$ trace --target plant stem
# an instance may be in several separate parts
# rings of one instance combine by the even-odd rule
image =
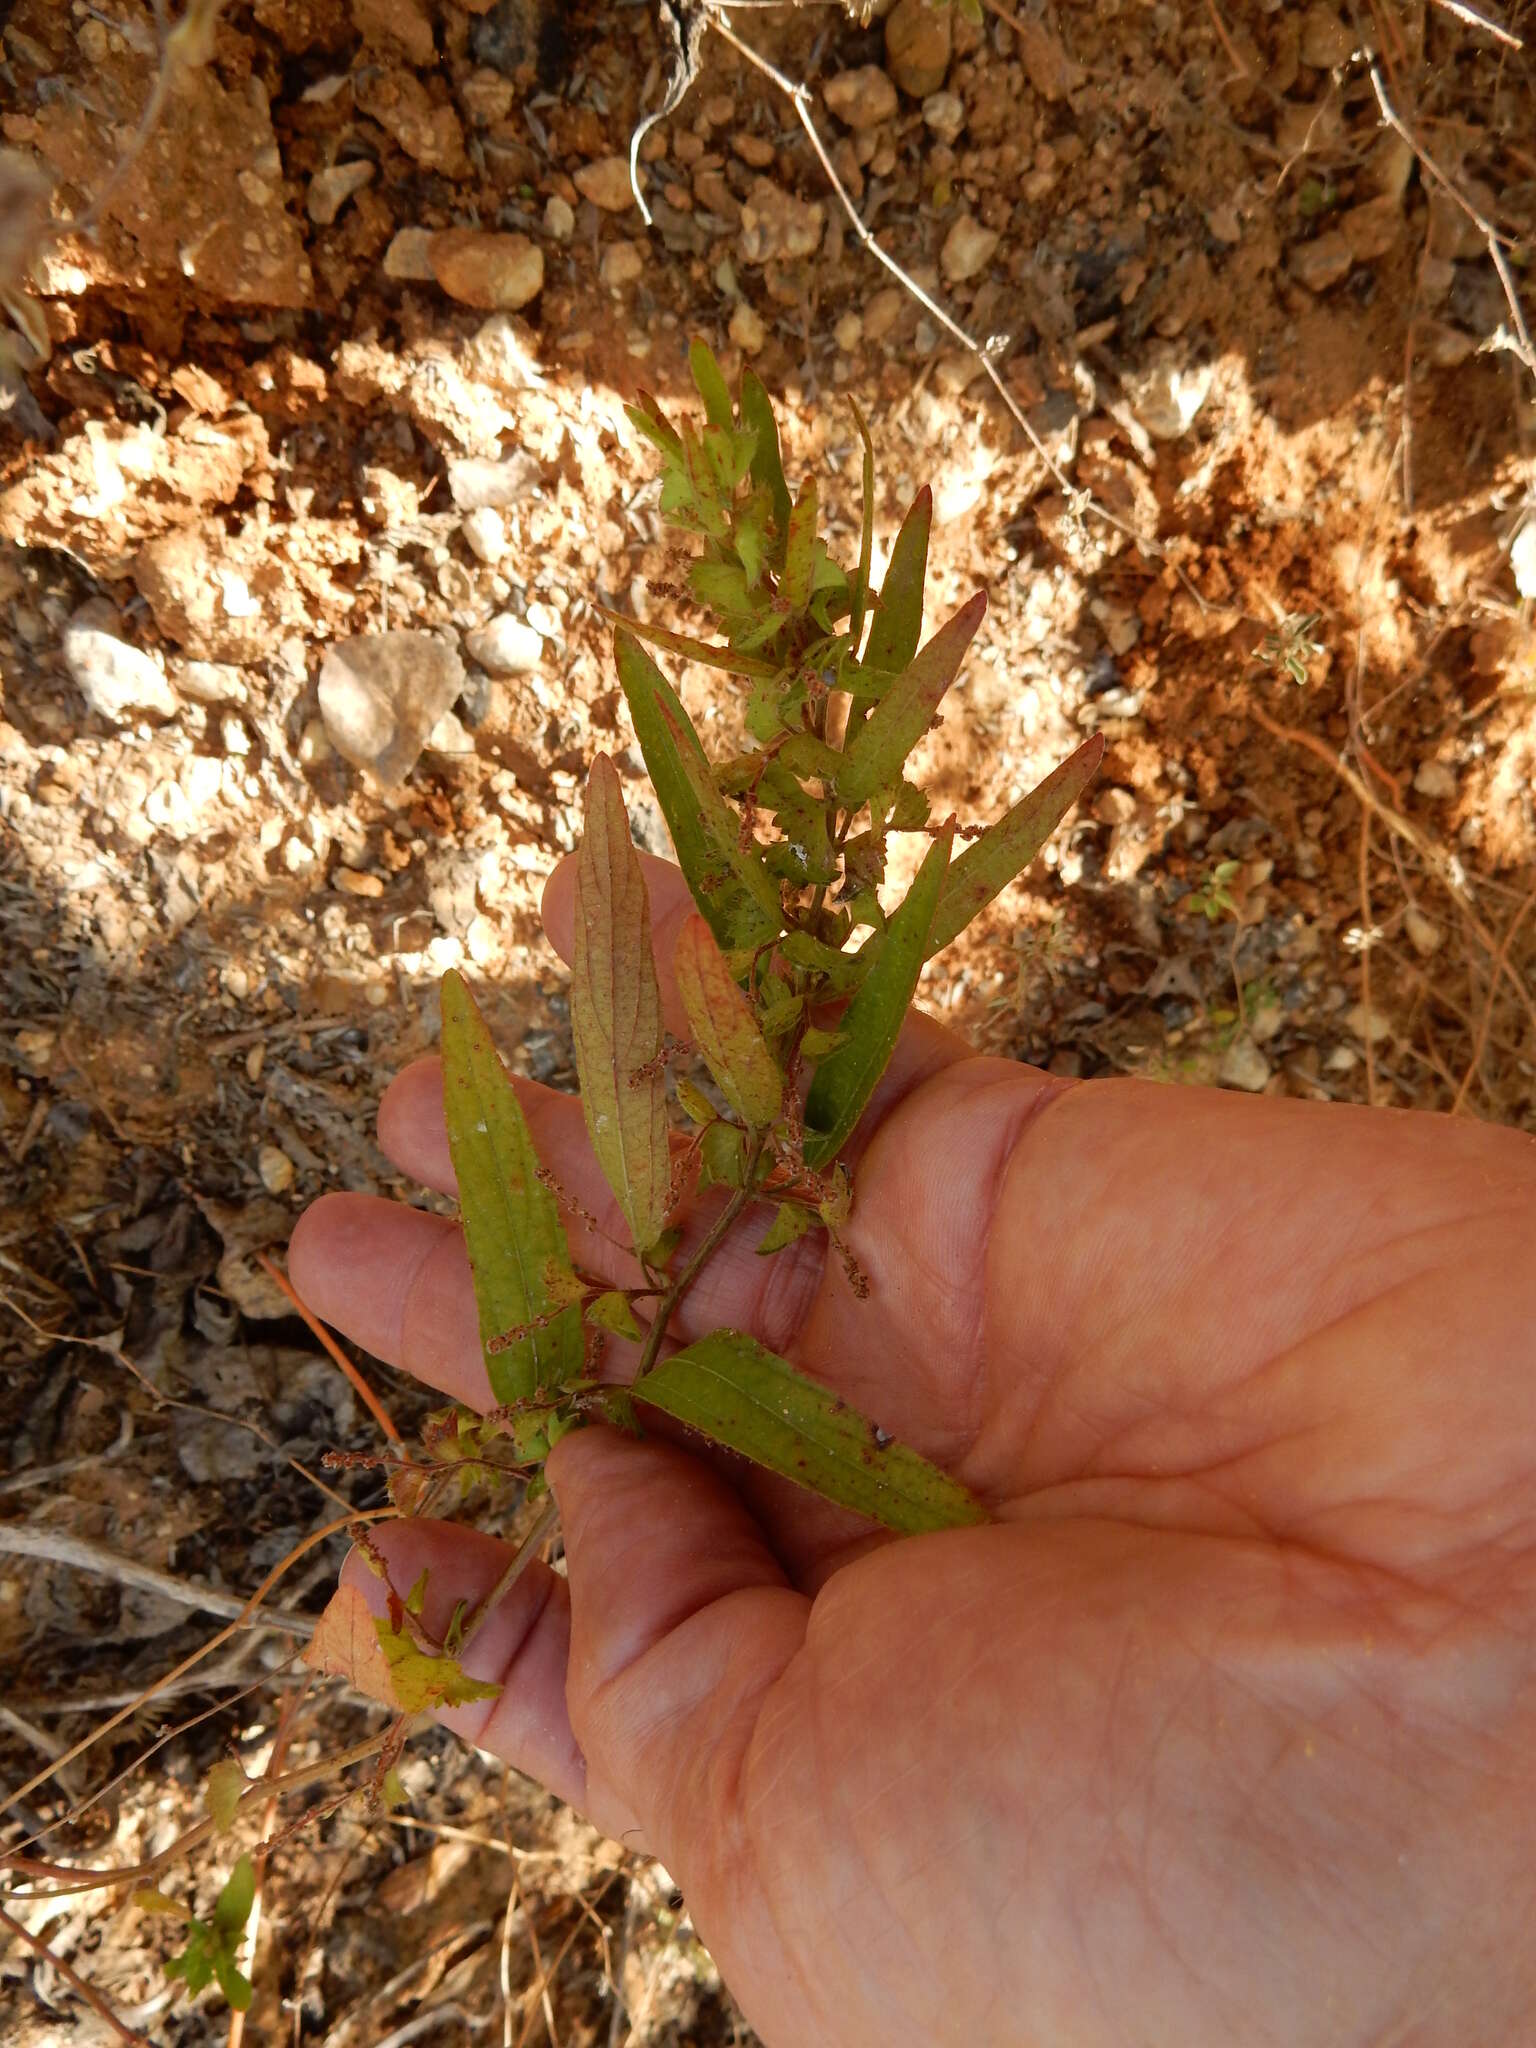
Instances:
[[[552,1496],[545,1503],[533,1527],[521,1543],[496,1581],[478,1604],[464,1625],[456,1655],[461,1658],[494,1609],[524,1574],[545,1542],[555,1533],[559,1519],[558,1507]]]
[[[700,1271],[722,1242],[736,1219],[755,1194],[753,1184],[756,1168],[765,1147],[766,1133],[756,1133],[748,1149],[745,1167],[745,1184],[734,1191],[698,1246],[659,1302],[645,1342],[635,1376],[638,1381],[654,1366],[672,1317]]]

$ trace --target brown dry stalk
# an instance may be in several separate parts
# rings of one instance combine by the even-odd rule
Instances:
[[[1494,1006],[1501,978],[1508,974],[1515,980],[1509,965],[1510,948],[1527,915],[1536,904],[1536,889],[1532,889],[1512,917],[1493,963],[1487,992],[1479,1017],[1473,1050],[1452,1104],[1452,1115],[1462,1111],[1479,1070],[1486,1049]]]
[[[0,1907],[0,1923],[55,1969],[63,1979],[91,2008],[119,2039],[135,2048],[154,2048],[148,2037],[131,2028],[119,2018],[105,1998],[39,1937]]]
[[[313,1618],[263,1606],[187,1582],[101,1545],[51,1529],[15,1524],[0,1525],[0,1553],[60,1563],[157,1594],[164,1599],[247,1626],[265,1626],[308,1637],[313,1631]]]
[[[83,1754],[135,1712],[230,1639],[265,1595],[302,1557],[324,1540],[357,1523],[397,1517],[393,1506],[370,1510],[359,1510],[325,1524],[305,1537],[271,1570],[242,1609],[240,1619],[232,1621],[160,1679],[145,1688],[135,1698],[8,1797],[0,1811],[28,1797],[76,1757]]]

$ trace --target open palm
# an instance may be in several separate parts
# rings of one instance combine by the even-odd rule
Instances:
[[[734,1993],[771,2048],[890,2048],[890,2044],[1442,2044],[1475,2048],[1532,2038],[1536,1941],[1536,1143],[1513,1133],[1431,1119],[1114,1082],[1071,1085],[992,1058],[915,1015],[859,1138],[850,1242],[870,1287],[864,1300],[819,1236],[759,1260],[749,1217],[687,1298],[675,1335],[745,1327],[974,1488],[995,1523],[897,1542],[771,1477],[595,1428],[564,1440],[548,1465],[563,1517],[569,1574],[528,1573],[477,1637],[466,1662],[504,1694],[443,1718],[668,1864]],[[308,1303],[371,1350],[464,1402],[489,1403],[467,1259],[453,1223],[364,1196],[331,1196],[302,1219],[290,1267]],[[428,1623],[494,1584],[506,1554],[492,1539],[444,1524],[400,1523],[383,1538],[397,1585],[430,1566]],[[452,1189],[436,1063],[400,1077],[381,1109],[381,1139],[404,1172]],[[614,1219],[575,1100],[519,1083],[537,1146],[602,1227]],[[688,898],[674,869],[647,863],[668,1021],[682,1029],[665,968]],[[603,1228],[573,1234],[584,1267],[630,1277]],[[545,898],[551,938],[570,957],[569,867]]]

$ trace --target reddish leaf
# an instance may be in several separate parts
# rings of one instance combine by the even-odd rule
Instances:
[[[703,918],[695,914],[684,923],[676,943],[674,965],[679,992],[700,1053],[735,1116],[748,1127],[767,1128],[777,1119],[782,1101],[782,1078],[749,1004]]]

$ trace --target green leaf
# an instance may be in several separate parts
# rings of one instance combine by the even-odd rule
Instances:
[[[714,354],[702,338],[696,338],[690,343],[689,364],[694,382],[704,403],[707,416],[712,425],[729,430],[734,426],[734,415],[727,385]]]
[[[774,681],[781,675],[778,665],[769,660],[723,646],[715,645],[650,624],[617,612],[597,603],[593,608],[621,632],[725,673]]]
[[[964,1487],[913,1451],[893,1441],[828,1390],[746,1335],[722,1330],[677,1353],[637,1381],[630,1391],[640,1400],[771,1471],[901,1533],[915,1534],[988,1521],[986,1510]]]
[[[693,507],[700,529],[713,540],[724,543],[729,537],[728,508],[703,438],[691,422],[685,421],[682,428],[683,456],[687,478],[693,494]]]
[[[449,972],[442,983],[442,1046],[445,1110],[451,1156],[458,1185],[465,1238],[473,1274],[483,1348],[506,1332],[537,1321],[561,1306],[548,1275],[565,1279],[573,1271],[556,1198],[538,1177],[540,1164],[514,1090],[468,987],[457,973]],[[583,1373],[583,1344],[579,1311],[569,1308],[513,1342],[485,1352],[492,1397],[500,1404],[530,1398],[537,1389],[557,1387]]]
[[[636,404],[626,404],[624,409],[632,424],[669,460],[680,460],[682,452],[681,438],[651,394],[641,391]]]
[[[817,1212],[802,1203],[786,1201],[779,1204],[773,1221],[756,1250],[758,1256],[769,1256],[793,1243],[818,1226]]]
[[[833,996],[848,993],[862,977],[873,956],[866,958],[863,952],[850,954],[840,951],[805,933],[796,932],[786,936],[778,949],[789,963],[822,977],[826,993]]]
[[[377,1616],[373,1624],[389,1669],[394,1694],[401,1709],[409,1714],[435,1707],[453,1707],[500,1696],[501,1686],[469,1678],[455,1658],[435,1655],[421,1649],[405,1631],[394,1628],[388,1616]]]
[[[765,1042],[750,1003],[737,984],[704,918],[693,915],[684,922],[675,945],[674,968],[678,989],[696,1045],[734,1115],[746,1126],[765,1130],[773,1124],[782,1106],[782,1075]]]
[[[237,1935],[244,1927],[254,1903],[256,1884],[255,1872],[251,1857],[243,1853],[235,1864],[215,1903],[212,1924],[215,1932],[230,1936]]]
[[[698,1184],[700,1191],[714,1185],[743,1186],[746,1178],[746,1133],[736,1125],[718,1119],[704,1130],[700,1143],[701,1172]]]
[[[1105,746],[1104,736],[1097,733],[958,856],[945,876],[928,943],[930,956],[951,942],[1032,861],[1099,768]]]
[[[889,1061],[929,950],[929,936],[954,837],[952,825],[936,838],[901,905],[888,921],[878,954],[839,1023],[845,1041],[818,1066],[805,1107],[804,1163],[813,1170],[829,1163],[853,1131]]]
[[[641,1326],[634,1314],[627,1296],[622,1291],[614,1290],[596,1296],[587,1306],[586,1316],[589,1323],[614,1335],[634,1341],[640,1341],[643,1335]]]
[[[253,1996],[253,1986],[231,1957],[217,1948],[212,1954],[212,1966],[221,1991],[230,2007],[241,2012],[248,2010]]]
[[[849,643],[852,650],[857,650],[861,636],[867,605],[873,545],[874,502],[875,476],[873,446],[863,414],[856,400],[850,399],[863,447],[862,478],[862,515],[859,565],[852,589],[849,628]]]
[[[930,640],[897,677],[867,720],[849,737],[838,782],[838,795],[851,807],[866,801],[881,787],[898,783],[907,759],[927,729],[956,674],[986,610],[986,592],[977,592]]]
[[[777,424],[765,386],[753,371],[747,369],[742,373],[740,408],[742,423],[756,432],[756,441],[750,471],[755,483],[768,492],[780,555],[787,537],[791,510],[791,498],[783,468]]]
[[[706,1125],[716,1120],[718,1113],[715,1107],[697,1086],[685,1076],[674,1077],[678,1103],[691,1122],[700,1125]]]
[[[779,596],[792,613],[801,613],[810,605],[817,565],[818,492],[814,479],[806,479],[790,514],[784,564],[779,586]]]
[[[773,941],[782,926],[779,892],[754,851],[741,847],[741,822],[716,787],[707,758],[683,706],[655,664],[629,633],[619,632],[615,644],[618,672],[645,761],[689,888],[722,948],[757,947]]]
[[[650,910],[643,871],[631,838],[617,770],[606,754],[596,755],[587,784],[584,833],[576,860],[571,1020],[583,1109],[594,1153],[628,1223],[636,1250],[647,1248],[665,1227],[670,1171],[660,998],[651,944]]]
[[[215,1763],[210,1770],[205,1785],[205,1804],[215,1832],[224,1833],[233,1825],[243,1795],[247,1787],[247,1780],[238,1760],[227,1756]]]
[[[918,648],[922,628],[924,588],[932,517],[932,491],[927,485],[918,492],[899,530],[873,617],[863,661],[869,667],[895,673],[907,668]]]

